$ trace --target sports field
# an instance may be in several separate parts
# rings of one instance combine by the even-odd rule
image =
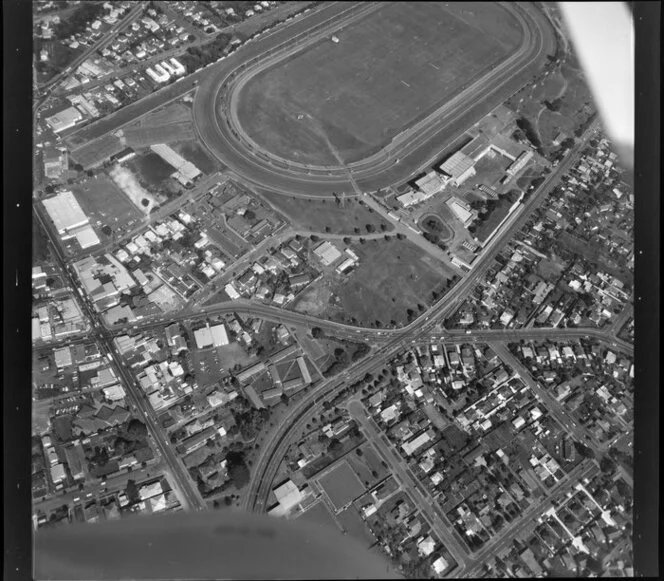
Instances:
[[[336,32],[340,42],[335,44],[327,37],[250,79],[240,93],[238,113],[240,123],[249,136],[264,148],[287,159],[316,164],[339,165],[335,151],[347,162],[361,159],[378,150],[403,130],[438,107],[472,82],[480,78],[517,49],[522,36],[519,24],[507,10],[495,3],[455,3],[424,2],[420,3],[391,3]]]
[[[339,509],[359,496],[365,491],[364,486],[347,462],[343,461],[330,472],[319,479],[319,482],[327,494],[335,508]]]

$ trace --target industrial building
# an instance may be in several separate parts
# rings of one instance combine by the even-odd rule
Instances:
[[[79,110],[74,107],[70,107],[61,111],[45,119],[47,123],[56,134],[72,127],[84,118],[83,117]]]
[[[201,171],[192,163],[186,160],[165,144],[156,144],[150,146],[151,150],[162,158],[170,165],[176,169],[176,172],[171,176],[184,185],[188,185],[201,175]]]
[[[82,249],[101,243],[93,229],[89,225],[89,219],[84,213],[74,195],[71,191],[64,191],[51,198],[43,200],[43,204],[56,229],[62,240],[67,240],[75,237]]]
[[[431,171],[421,178],[420,178],[414,182],[417,186],[428,198],[442,191],[447,184],[447,179],[434,171]]]
[[[324,266],[329,266],[339,258],[343,255],[342,254],[337,247],[330,242],[326,241],[321,243],[318,247],[314,249],[314,253],[319,257]]]

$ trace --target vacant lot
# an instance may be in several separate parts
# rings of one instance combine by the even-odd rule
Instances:
[[[452,3],[424,2],[389,4],[337,32],[340,41],[337,45],[326,38],[251,79],[243,89],[238,112],[241,125],[257,143],[274,153],[288,159],[317,164],[338,165],[337,153],[347,162],[364,158],[380,148],[404,129],[423,117],[502,61],[518,47],[522,34],[517,22],[507,10],[494,3]]]
[[[343,461],[332,470],[318,480],[330,499],[335,508],[339,509],[359,496],[366,490],[362,483],[346,461]]]
[[[334,199],[306,198],[296,198],[268,192],[260,190],[261,196],[270,204],[287,216],[296,227],[315,232],[338,234],[367,234],[366,224],[373,226],[376,232],[393,230],[393,226],[376,213],[358,202],[356,198],[343,198],[339,195],[339,203]]]
[[[453,275],[445,266],[431,258],[422,250],[406,240],[391,239],[387,240],[369,240],[362,244],[353,244],[352,249],[360,258],[359,264],[345,279],[334,275],[326,276],[312,284],[308,294],[319,293],[316,289],[328,287],[336,298],[333,304],[328,304],[327,313],[332,319],[368,326],[388,326],[392,325],[401,326],[432,302],[432,292],[442,290]],[[305,306],[304,301],[297,303],[297,310],[302,310]]]
[[[103,173],[81,184],[71,188],[83,210],[90,219],[91,223],[101,222],[100,226],[108,226],[113,230],[118,226],[125,226],[142,218],[142,214],[123,192]]]

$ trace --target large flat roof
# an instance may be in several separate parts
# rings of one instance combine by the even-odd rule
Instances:
[[[57,229],[59,234],[64,234],[73,229],[88,223],[89,219],[84,213],[74,195],[71,191],[64,191],[51,198],[43,200],[43,204],[46,210]]]
[[[474,160],[467,155],[459,151],[454,154],[440,166],[441,170],[454,178],[457,178],[461,176],[468,170],[474,166]]]

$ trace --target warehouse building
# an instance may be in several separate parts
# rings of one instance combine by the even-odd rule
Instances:
[[[467,155],[461,152],[456,152],[440,166],[440,170],[450,177],[450,181],[456,186],[458,187],[464,183],[469,178],[476,174],[474,167],[475,161]]]
[[[51,198],[43,200],[43,204],[46,210],[54,224],[60,236],[64,239],[73,237],[72,231],[88,224],[89,220],[81,208],[72,191],[64,191]]]
[[[342,254],[337,247],[330,242],[329,241],[325,241],[316,248],[315,247],[314,252],[319,258],[324,266],[329,266],[339,258],[340,258]]]
[[[83,117],[79,110],[74,107],[70,107],[52,116],[45,119],[47,123],[55,133],[59,133],[74,126],[83,119]]]
[[[84,213],[74,195],[71,191],[64,191],[51,198],[43,200],[43,204],[56,229],[62,240],[67,240],[75,237],[83,250],[100,243],[100,241],[96,234],[89,224],[89,219]]]
[[[434,171],[432,171],[415,181],[415,183],[420,190],[429,198],[443,190],[447,184],[447,179]]]

